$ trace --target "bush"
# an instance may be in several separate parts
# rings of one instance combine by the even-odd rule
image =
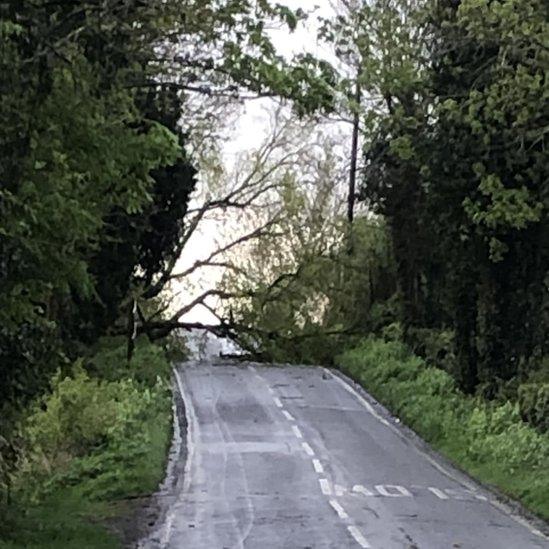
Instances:
[[[423,359],[413,356],[401,342],[369,339],[338,357],[338,363],[343,370],[357,380],[427,440],[463,467],[479,475],[482,480],[494,483],[529,506],[543,516],[549,517],[549,478],[544,474],[549,468],[549,437],[524,422],[523,418],[528,414],[546,427],[547,415],[547,385],[535,384],[535,388],[524,384],[520,389],[521,403],[506,402],[498,403],[468,396],[459,391],[453,379],[446,371],[428,366]]]
[[[518,391],[518,403],[521,416],[527,421],[540,429],[540,431],[545,432],[549,430],[549,383],[526,383],[519,386]]]
[[[427,365],[441,368],[454,375],[457,373],[457,358],[455,352],[455,335],[453,331],[449,330],[441,330],[421,328],[411,328],[408,332],[407,337],[410,342],[413,352],[425,359]]]
[[[151,344],[145,336],[140,336],[135,343],[135,347],[131,362],[127,361],[126,339],[122,337],[102,337],[96,347],[94,355],[88,360],[87,369],[91,374],[104,380],[115,381],[129,378],[150,388],[154,387],[158,377],[166,379],[170,374],[170,366],[163,349],[159,346]]]
[[[82,366],[82,361],[77,362],[69,376],[58,373],[53,378],[51,391],[33,404],[20,429],[24,449],[16,477],[18,487],[28,487],[25,491],[33,498],[38,498],[61,484],[74,484],[87,481],[89,493],[110,493],[125,483],[125,473],[133,474],[132,467],[149,445],[150,433],[143,426],[157,418],[163,425],[170,416],[170,388],[168,379],[159,377],[152,383],[152,373],[170,371],[161,349],[150,348],[141,344],[138,356],[139,372],[138,381],[128,378],[122,379],[125,368],[115,368],[116,359],[124,350],[117,347],[101,353],[97,362],[116,380],[106,380],[91,376]],[[144,366],[148,358],[154,366]]]

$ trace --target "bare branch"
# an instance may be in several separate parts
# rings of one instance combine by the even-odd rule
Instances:
[[[277,222],[277,218],[269,220],[266,224],[234,240],[228,244],[214,251],[206,258],[202,260],[198,260],[193,263],[193,265],[184,271],[171,275],[169,279],[182,279],[187,277],[199,268],[210,265],[215,258],[227,252],[237,246],[246,242],[260,237],[266,234],[266,230]],[[270,233],[273,237],[277,233]]]

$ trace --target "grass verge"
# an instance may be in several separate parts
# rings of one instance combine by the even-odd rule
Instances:
[[[482,482],[495,487],[507,495],[520,501],[530,510],[545,520],[549,520],[549,434],[540,432],[522,421],[517,403],[491,403],[476,397],[469,397],[458,390],[452,377],[442,370],[427,366],[422,359],[412,354],[399,342],[369,339],[338,357],[337,363],[341,370],[357,381],[377,399],[445,456]]]
[[[154,492],[164,475],[165,461],[171,437],[171,397],[168,364],[163,353],[146,342],[141,342],[136,353],[135,363],[141,379],[137,379],[120,358],[116,348],[117,342],[109,342],[106,349],[99,349],[86,365],[79,361],[70,376],[57,376],[52,382],[52,391],[44,396],[30,408],[20,428],[24,449],[14,479],[13,497],[9,505],[0,505],[0,549],[24,548],[29,549],[101,549],[122,547],[122,543],[111,526],[134,512],[137,500]],[[109,377],[97,373],[103,369],[109,370]],[[151,372],[161,373],[156,378]]]

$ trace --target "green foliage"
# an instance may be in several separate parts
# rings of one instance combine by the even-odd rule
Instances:
[[[95,347],[94,352],[86,365],[86,369],[95,377],[107,381],[118,381],[130,379],[134,382],[153,389],[159,378],[166,379],[170,377],[170,367],[163,348],[158,345],[151,345],[146,336],[140,336],[135,342],[135,348],[131,361],[127,362],[127,351],[126,347],[127,341],[122,337],[102,337]]]
[[[455,377],[457,372],[457,361],[455,345],[455,335],[453,331],[422,328],[409,328],[407,335],[408,339],[413,352],[424,358],[428,365],[441,368]]]
[[[12,490],[12,506],[17,512],[9,512],[7,524],[0,526],[4,539],[30,547],[44,542],[44,537],[76,544],[85,531],[101,547],[108,542],[112,547],[116,542],[97,526],[89,527],[88,517],[99,518],[116,512],[111,506],[116,500],[151,493],[163,475],[165,455],[170,440],[171,394],[169,379],[169,366],[161,349],[141,340],[135,352],[139,361],[150,363],[140,381],[131,379],[131,371],[124,361],[117,361],[116,356],[123,356],[124,347],[117,347],[115,340],[102,341],[102,349],[90,360],[107,368],[111,379],[105,379],[97,368],[91,376],[83,367],[84,360],[77,361],[69,374],[57,373],[51,381],[51,390],[35,401],[29,408],[18,429],[20,449],[17,468],[11,472]],[[64,499],[69,499],[78,511],[65,517]],[[43,532],[34,536],[26,529],[39,526]]]
[[[538,428],[542,431],[549,431],[549,382],[542,383],[527,383],[521,384],[518,388],[518,403],[521,416],[527,421]]]
[[[2,365],[0,376],[0,401],[16,409],[41,391],[56,368],[65,366],[72,351],[70,338],[83,336],[89,330],[86,321],[94,325],[95,336],[110,327],[121,316],[121,302],[128,297],[131,274],[146,252],[124,257],[125,267],[104,263],[111,273],[128,273],[123,285],[116,285],[105,273],[94,268],[93,258],[107,241],[129,239],[129,235],[115,234],[112,213],[143,227],[154,225],[149,217],[159,209],[156,171],[172,164],[182,155],[181,144],[168,128],[155,119],[145,120],[133,91],[125,83],[130,71],[126,63],[105,55],[97,66],[94,57],[100,47],[97,41],[92,48],[88,41],[90,34],[98,30],[92,17],[73,35],[70,17],[66,26],[57,24],[55,10],[63,10],[50,3],[39,2],[32,5],[13,4],[0,7],[3,28],[0,64],[8,79],[0,89],[2,112],[0,179],[0,342]],[[84,303],[97,303],[107,297],[100,291],[109,281],[112,287],[123,287],[114,306],[106,298],[98,308],[108,304],[116,311],[106,327],[99,314],[87,319]],[[174,244],[154,241],[153,247],[166,255]],[[178,224],[184,214],[174,207]],[[56,55],[36,54],[52,48]],[[20,26],[12,26],[10,19],[19,21]]]
[[[344,372],[348,373],[422,436],[458,464],[475,474],[483,481],[493,483],[510,495],[519,498],[534,511],[545,517],[549,517],[549,480],[544,473],[549,465],[549,437],[523,422],[518,404],[508,401],[500,404],[487,402],[477,397],[466,396],[457,388],[454,379],[445,371],[428,366],[422,359],[409,353],[406,346],[400,342],[368,339],[355,348],[346,352],[338,358],[338,363]]]
[[[91,503],[73,491],[66,490],[57,492],[41,505],[24,508],[14,504],[7,509],[3,510],[3,521],[0,527],[0,549],[58,549],[62,547],[66,549],[80,549],[84,547],[91,549],[121,549],[122,544],[114,535],[103,528],[99,528],[85,517],[92,516],[99,520],[110,518],[114,514],[105,503]]]
[[[0,70],[5,77],[0,88],[0,151],[0,345],[3,361],[0,382],[0,400],[22,401],[33,397],[41,382],[48,378],[54,362],[26,334],[46,333],[57,341],[56,352],[75,358],[74,348],[82,343],[93,345],[104,333],[123,331],[134,299],[153,299],[161,293],[182,250],[188,200],[195,183],[195,171],[184,151],[188,129],[179,125],[186,91],[234,93],[245,90],[293,98],[300,113],[330,108],[333,78],[330,66],[306,54],[289,63],[276,53],[264,28],[267,20],[281,21],[294,30],[305,15],[301,10],[245,0],[199,2],[183,8],[177,0],[143,2],[135,0],[119,3],[73,2],[62,4],[39,0],[33,3],[5,2],[0,6]],[[182,55],[165,55],[172,48]]]
[[[240,300],[231,306],[232,314],[243,324],[251,327],[249,332],[240,334],[241,345],[265,359],[280,362],[330,364],[334,356],[358,336],[381,327],[381,319],[392,318],[392,304],[390,299],[395,289],[392,258],[385,225],[379,220],[356,219],[352,234],[352,245],[356,252],[350,254],[345,224],[338,219],[330,231],[315,225],[315,219],[325,219],[318,207],[319,199],[307,219],[302,210],[294,214],[290,210],[291,222],[300,225],[293,227],[281,226],[288,236],[274,239],[270,246],[263,241],[256,254],[269,257],[264,276],[249,277],[249,272],[262,263],[252,254],[253,265],[246,272],[246,278],[235,274],[228,283],[241,285],[238,289],[251,296],[245,301]],[[299,190],[287,206],[289,210],[300,199]],[[290,260],[286,256],[289,247],[295,255]],[[333,241],[328,251],[324,246]]]
[[[361,111],[365,166],[361,194],[372,210],[384,216],[390,233],[401,305],[399,316],[406,340],[432,363],[441,364],[456,377],[461,387],[472,394],[480,387],[486,396],[495,397],[503,385],[518,377],[521,383],[527,375],[523,368],[547,354],[548,200],[547,124],[549,120],[547,70],[548,4],[540,0],[408,2],[383,0],[368,3],[325,25],[326,38],[340,48],[355,64],[363,91],[374,96]],[[452,335],[452,342],[444,340],[443,334]]]
[[[48,491],[59,484],[79,482],[89,478],[89,492],[97,497],[114,493],[117,489],[115,477],[125,472],[133,477],[132,463],[148,448],[149,436],[142,429],[148,418],[169,414],[169,387],[159,380],[153,388],[141,387],[131,379],[112,381],[92,379],[77,363],[70,378],[58,374],[52,381],[52,391],[35,404],[23,424],[21,435],[24,441],[24,450],[16,481],[23,484],[35,496],[43,491]]]

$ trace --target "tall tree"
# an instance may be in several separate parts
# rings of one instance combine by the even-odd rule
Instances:
[[[549,120],[546,71],[549,61],[547,46],[549,7],[546,2],[474,2],[465,0],[459,4],[441,2],[434,19],[437,25],[433,53],[433,89],[439,101],[438,115],[433,136],[432,172],[438,183],[431,186],[430,209],[439,228],[441,255],[445,253],[444,268],[452,284],[447,291],[461,353],[461,378],[465,386],[471,388],[481,382],[491,395],[497,379],[508,379],[531,368],[547,350],[547,306],[546,283],[549,265],[548,187],[547,125]]]

